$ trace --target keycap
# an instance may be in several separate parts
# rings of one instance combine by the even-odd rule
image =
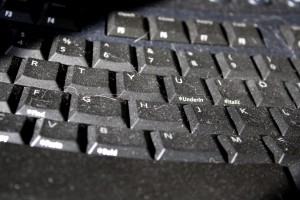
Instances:
[[[148,18],[150,33],[150,39],[153,40],[158,40],[162,41],[175,42],[188,43],[189,41],[186,34],[182,22],[172,17],[158,16],[150,16]]]
[[[226,79],[234,79],[249,80],[253,79],[254,80],[259,80],[260,78],[254,65],[252,61],[248,55],[244,53],[218,53],[217,55],[216,53],[216,58],[220,67],[222,71],[223,77]]]
[[[38,119],[34,129],[34,133],[30,142],[30,147],[38,147],[51,149],[67,151],[76,152],[80,152],[80,144],[78,143],[82,138],[80,131],[79,133],[79,128],[78,124],[67,123],[45,119]]]
[[[210,53],[205,51],[192,51],[188,50],[190,51],[180,51],[177,53],[179,61],[183,76],[192,77],[198,77],[206,79],[220,76],[215,63]]]
[[[148,30],[147,32],[145,20],[140,14],[129,12],[114,12],[110,14],[109,13],[107,24],[107,35],[112,36],[118,36],[123,37],[134,38],[139,40],[144,39],[148,39],[149,37]]]
[[[300,59],[298,57],[294,57],[290,59],[291,62],[298,73],[299,76],[300,74]]]
[[[299,163],[300,159],[300,149],[299,145],[300,141],[300,137],[299,136],[279,137],[274,137],[266,136],[262,138],[264,142],[268,148],[272,153],[274,157],[275,162],[282,165],[289,166]]]
[[[263,108],[241,107],[227,107],[227,110],[232,120],[239,135],[245,136],[266,135],[270,135],[275,136],[279,135],[279,133],[277,129],[267,108]]]
[[[93,154],[102,156],[123,157],[135,158],[150,159],[150,154],[147,148],[147,145],[145,135],[143,131],[133,131],[129,129],[125,128],[118,128],[99,126],[88,126],[88,141],[87,154]]]
[[[31,33],[23,31],[20,32],[18,32],[13,41],[10,47],[6,50],[5,54],[7,55],[11,55],[16,56],[22,58],[32,58],[44,60],[43,47],[44,39],[40,37],[37,33]]]
[[[173,53],[170,49],[162,48],[155,48],[143,46],[142,47],[138,47],[136,48],[138,64],[138,73],[153,74],[164,76],[169,75],[178,75],[178,72],[177,67]]]
[[[65,36],[57,36],[53,41],[50,51],[48,60],[50,61],[59,62],[66,65],[72,65],[89,66],[88,62],[88,58],[90,55],[90,49],[88,49],[86,40],[82,38],[77,37]]]
[[[219,23],[209,20],[195,19],[197,20],[190,20],[186,22],[187,26],[189,30],[189,34],[191,41],[191,43],[196,44],[218,45],[227,45],[227,42],[222,31]]]
[[[23,144],[26,142],[22,139],[24,138],[25,140],[26,136],[30,136],[31,127],[31,124],[27,121],[25,116],[19,116],[6,113],[1,113],[0,111],[0,142],[7,143]]]
[[[20,66],[18,73],[16,77],[15,84],[18,84],[26,86],[42,88],[45,89],[60,90],[64,78],[63,73],[64,70],[59,63],[55,62],[52,62],[41,60],[29,58],[23,60]]]
[[[12,83],[14,80],[18,71],[18,70],[21,60],[20,58],[15,58],[12,56],[6,56],[6,55],[0,57],[0,80],[1,82]]]
[[[215,141],[211,135],[200,135],[187,133],[167,132],[151,132],[151,136],[155,149],[155,160],[164,160],[185,161],[189,161],[209,163],[220,163],[225,162],[218,147]]]
[[[219,135],[218,138],[219,141],[225,150],[227,154],[228,162],[231,163],[239,164],[252,163],[271,163],[272,161],[268,153],[259,137],[255,137],[249,138],[237,136]]]
[[[67,93],[63,93],[58,91],[41,89],[37,88],[25,87],[23,91],[18,105],[16,115],[26,115],[31,117],[40,118],[45,118],[53,120],[62,121],[65,119],[69,101],[69,96]]]
[[[264,44],[261,37],[255,24],[251,24],[240,22],[232,22],[226,21],[222,24],[225,29],[229,42],[230,46],[237,47],[264,47]]]
[[[212,100],[208,94],[208,91],[204,88],[205,84],[203,81],[198,78],[193,77],[189,78],[184,78],[176,76],[166,76],[168,77],[164,77],[164,82],[169,102],[180,104],[189,104],[208,105],[212,105]]]
[[[134,73],[124,72],[122,73],[117,73],[116,76],[117,93],[119,98],[127,100],[144,100],[161,102],[165,102],[165,99],[161,91],[162,89],[159,82],[159,78],[155,75],[146,75]]]
[[[276,107],[291,108],[295,108],[294,104],[291,100],[284,87],[283,83],[280,81],[260,81],[248,80],[247,79],[246,84],[254,100],[257,107]]]
[[[299,26],[284,25],[280,27],[281,32],[286,42],[290,48],[295,49],[299,49],[300,47],[300,26]]]
[[[22,87],[15,85],[7,83],[1,83],[0,81],[0,112],[13,113],[14,113],[22,91]]]
[[[189,105],[185,105],[184,108],[185,113],[190,126],[191,132],[203,135],[210,135],[212,134],[216,135],[220,134],[229,135],[235,134],[235,131],[231,124],[229,120],[229,118],[224,107],[218,106],[203,106]]]
[[[300,108],[300,82],[297,82],[289,81],[284,83],[286,84],[285,85],[288,90],[288,91],[291,96],[297,107],[298,108]]]
[[[72,67],[68,67],[64,89],[65,92],[68,92],[74,94],[97,95],[101,95],[109,97],[112,97],[112,95],[109,84],[109,71],[105,69],[97,69],[78,66],[70,66]]]
[[[99,42],[94,42],[93,53],[93,68],[98,68],[107,69],[111,71],[121,72],[123,71],[132,72],[136,71],[132,64],[132,61],[131,48],[128,44],[118,43],[113,43],[101,41]]]
[[[117,99],[109,97],[105,97],[97,95],[90,96],[86,95],[72,95],[68,121],[71,122],[90,124],[93,124],[103,126],[126,127],[126,122],[124,118],[126,110],[120,101]]]
[[[241,106],[254,106],[254,102],[253,102],[244,82],[240,80],[218,79],[207,79],[206,82],[207,85],[211,94],[215,105],[221,105],[228,106],[232,105]]]
[[[28,1],[20,0],[12,0],[8,1],[3,1],[5,2],[3,6],[0,10],[0,18],[3,19],[11,21],[26,23],[33,24],[33,18],[31,14],[32,12],[30,5]]]
[[[128,101],[130,120],[130,125],[131,129],[144,130],[153,130],[172,131],[183,132],[187,131],[185,124],[182,117],[182,112],[178,106],[174,104],[170,104],[159,102],[139,101],[141,100],[135,101]]]
[[[288,81],[289,80],[294,81],[298,81],[299,79],[295,71],[289,62],[286,58],[286,57],[275,55],[268,56],[262,55],[257,55],[253,57],[253,58],[262,76],[263,80],[272,80],[276,79],[284,81]]]

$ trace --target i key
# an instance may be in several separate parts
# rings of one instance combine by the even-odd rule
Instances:
[[[77,124],[68,123],[55,121],[44,119],[38,119],[35,126],[34,133],[30,142],[30,146],[34,147],[38,147],[51,149],[67,151],[76,152],[80,152],[80,145],[78,142],[82,140],[79,130],[79,125]]]
[[[133,131],[129,129],[125,128],[118,128],[99,126],[88,126],[88,141],[87,154],[93,154],[103,156],[123,157],[136,158],[149,159],[151,158],[148,150],[145,135],[143,131]]]
[[[22,87],[20,86],[15,85],[7,83],[1,83],[0,81],[0,112],[13,113],[14,113],[22,91]]]
[[[155,160],[164,160],[185,161],[189,161],[209,163],[220,163],[224,162],[224,160],[213,136],[209,135],[200,135],[187,133],[169,132],[151,132],[151,136],[155,149]]]
[[[182,113],[180,109],[177,105],[158,102],[140,101],[129,101],[129,105],[130,123],[132,129],[147,130],[156,130],[169,131],[186,132],[188,131],[185,125],[182,117]]]

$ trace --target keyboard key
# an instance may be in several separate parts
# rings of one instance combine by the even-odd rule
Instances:
[[[88,48],[87,50],[87,43],[85,39],[72,37],[70,36],[58,36],[54,39],[49,55],[49,61],[59,62],[66,65],[72,65],[89,66],[87,58],[88,58],[90,53]]]
[[[220,76],[215,63],[210,53],[208,52],[202,51],[204,52],[196,51],[179,51],[177,55],[178,55],[178,58],[182,72],[183,77],[184,76],[191,77],[198,77],[206,79]]]
[[[224,36],[219,23],[208,20],[205,20],[197,19],[195,20],[191,20],[187,22],[187,26],[189,30],[189,35],[193,44],[199,44],[218,45],[227,45],[227,42]]]
[[[165,132],[152,132],[151,136],[155,149],[155,160],[163,160],[186,161],[191,161],[211,163],[218,163],[225,162],[218,147],[215,141],[211,135],[199,135],[187,133]]]
[[[267,108],[263,108],[241,107],[227,107],[227,110],[230,115],[231,118],[235,125],[238,134],[243,136],[245,135],[250,137],[256,135],[272,135],[276,136],[279,135],[279,134],[270,114]]]
[[[293,100],[296,104],[297,107],[300,108],[300,82],[292,82],[288,81],[290,82],[285,82],[286,88],[288,89],[289,93],[291,96]]]
[[[116,36],[134,38],[139,40],[142,39],[148,39],[149,37],[148,31],[146,30],[146,26],[145,19],[140,15],[136,13],[122,12],[113,12],[108,16],[107,29],[107,35],[112,36]]]
[[[295,71],[289,62],[285,57],[281,56],[273,56],[275,55],[269,56],[261,55],[257,55],[253,57],[259,70],[262,76],[263,80],[270,80],[276,79],[284,81],[290,81],[288,80],[294,81],[298,81],[299,79]]]
[[[231,163],[239,164],[246,163],[271,163],[271,159],[263,144],[259,138],[259,137],[246,138],[246,137],[235,136],[219,135],[218,138],[223,147],[227,153],[228,162]]]
[[[293,57],[295,58],[290,59],[293,65],[298,73],[299,76],[300,74],[300,59],[297,57]]]
[[[33,88],[25,87],[22,94],[17,110],[16,114],[21,115],[26,115],[32,117],[41,118],[45,118],[53,120],[62,121],[65,119],[65,115],[67,111],[68,107],[69,95],[58,91]]]
[[[272,153],[274,157],[275,162],[282,165],[289,166],[293,165],[294,164],[299,163],[300,159],[300,148],[299,144],[300,142],[300,138],[299,136],[281,137],[274,137],[266,136],[264,137],[263,138],[264,142]]]
[[[14,113],[22,91],[22,87],[16,85],[5,83],[1,83],[0,81],[0,112],[13,113]]]
[[[213,134],[217,135],[218,134],[223,134],[230,135],[235,134],[235,131],[232,126],[229,120],[229,116],[228,116],[224,107],[214,106],[203,106],[189,105],[185,105],[184,108],[191,130],[192,133],[204,134],[205,135],[209,134],[209,135]]]
[[[253,98],[257,107],[276,107],[291,108],[295,108],[294,104],[291,100],[284,87],[283,83],[280,81],[268,81],[266,82],[262,81],[258,81],[248,80],[246,83]]]
[[[185,132],[187,129],[183,120],[182,116],[182,112],[178,106],[174,104],[168,104],[159,102],[139,101],[129,101],[130,124],[132,129],[154,130],[169,131]]]
[[[206,82],[213,99],[215,105],[221,105],[228,106],[232,105],[243,106],[254,106],[254,104],[248,91],[247,90],[245,85],[243,81],[239,80],[214,79],[207,79]]]
[[[184,78],[176,76],[166,76],[168,77],[164,77],[164,82],[169,102],[181,104],[190,104],[207,105],[211,105],[212,101],[209,95],[208,96],[208,92],[204,87],[205,84],[198,78]]]
[[[61,67],[59,63],[54,62],[50,62],[42,60],[34,59],[29,58],[22,61],[18,73],[16,77],[15,83],[18,84],[26,86],[36,87],[45,89],[60,90],[60,89],[62,85],[62,81],[64,78],[62,72],[63,72],[63,68]]]
[[[264,44],[256,26],[252,24],[248,24],[241,22],[229,22],[227,21],[223,23],[223,25],[227,34],[230,46],[237,47],[264,47]]]
[[[166,49],[166,48],[162,49],[147,47],[143,46],[145,47],[139,47],[136,49],[137,53],[138,67],[138,72],[141,73],[150,74],[154,74],[163,76],[170,75],[178,75],[177,67],[173,53],[170,49]]]
[[[126,127],[126,123],[124,117],[126,115],[126,111],[120,100],[109,97],[105,97],[97,95],[92,96],[76,95],[72,95],[68,121],[71,122],[90,124],[93,124],[103,126]]]
[[[127,100],[144,100],[161,102],[165,102],[164,96],[161,92],[161,87],[159,83],[158,77],[154,75],[147,75],[125,72],[121,73],[117,73],[116,77],[117,85],[117,93],[119,98]]]
[[[70,66],[72,67],[68,67],[68,68],[65,85],[64,87],[64,91],[67,92],[75,94],[96,95],[101,95],[109,97],[112,97],[112,95],[109,84],[109,74],[108,70],[102,69],[96,69],[78,66]]]
[[[298,26],[297,26],[284,25],[280,27],[281,32],[284,37],[285,40],[287,44],[288,44],[290,48],[295,49],[299,49],[300,47],[300,27]]]
[[[32,12],[30,5],[28,1],[20,0],[11,0],[9,1],[3,1],[5,2],[3,6],[0,10],[0,18],[6,20],[25,23],[32,24],[33,24],[33,19],[31,14]]]
[[[107,69],[111,71],[121,72],[124,71],[131,72],[135,72],[135,69],[132,64],[132,60],[131,49],[129,45],[128,44],[116,43],[112,43],[106,42],[100,41],[102,42],[94,42],[93,53],[94,51],[93,58],[93,68],[98,68]]]
[[[152,40],[156,40],[174,42],[188,43],[189,41],[185,32],[182,22],[174,18],[170,17],[158,16],[159,17],[153,16],[148,17],[150,32],[150,39]]]
[[[55,121],[44,119],[38,119],[35,126],[34,133],[30,142],[30,146],[33,147],[38,147],[51,149],[68,151],[75,152],[80,152],[80,145],[77,143],[82,140],[81,136],[79,132],[79,128],[78,124],[75,124]]]
[[[13,56],[1,56],[0,59],[0,80],[1,82],[12,83],[14,80],[16,76],[19,66],[21,59],[12,57]]]
[[[103,156],[123,157],[136,158],[149,159],[151,158],[148,150],[145,135],[142,131],[133,131],[129,129],[125,128],[102,127],[100,126],[88,126],[88,141],[87,154],[93,154]]]
[[[234,79],[249,80],[253,79],[255,80],[259,80],[260,78],[256,70],[252,61],[248,55],[243,53],[217,53],[216,58],[220,67],[222,71],[223,77],[226,79]]]

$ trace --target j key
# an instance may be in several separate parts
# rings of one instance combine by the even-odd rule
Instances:
[[[108,70],[102,69],[96,69],[84,67],[76,66],[70,66],[72,67],[68,67],[67,75],[65,84],[64,89],[65,92],[67,92],[75,94],[96,95],[101,95],[109,97],[113,96],[109,87],[109,74]]]
[[[275,136],[280,135],[279,134],[270,114],[267,108],[262,108],[240,107],[228,107],[227,110],[229,113],[231,118],[235,125],[238,134],[244,136],[244,135],[248,136],[261,135],[273,135]]]
[[[13,21],[26,23],[33,24],[33,19],[31,15],[32,11],[30,8],[30,6],[29,1],[25,0],[11,0],[9,1],[3,1],[5,2],[4,6],[0,9],[0,18],[3,19]]]
[[[261,81],[248,80],[246,83],[253,98],[255,102],[256,106],[267,107],[276,107],[291,108],[295,108],[294,104],[291,100],[281,81],[266,81],[268,82]]]
[[[89,51],[87,48],[87,43],[85,39],[72,37],[68,36],[57,36],[53,41],[49,56],[49,61],[52,61],[59,62],[66,65],[75,65],[86,66],[87,68],[88,64],[87,58],[89,55]]]
[[[132,59],[131,50],[130,46],[128,44],[116,43],[110,43],[101,41],[99,42],[94,42],[93,53],[94,51],[93,58],[93,66],[94,68],[98,68],[107,69],[111,71],[122,72],[122,71],[133,72],[135,71],[135,69],[131,63],[132,63]]]
[[[210,53],[208,52],[202,51],[204,52],[196,51],[179,51],[178,55],[179,61],[183,76],[191,77],[195,76],[196,77],[204,78],[205,79],[219,76],[219,73],[216,67],[216,65]]]
[[[161,49],[149,47],[139,47],[136,49],[137,53],[138,67],[138,72],[141,73],[150,74],[154,74],[163,76],[170,75],[178,75],[177,67],[176,64],[173,53],[170,49]]]
[[[297,107],[300,108],[300,82],[285,82],[285,84],[293,100],[296,104]]]
[[[88,126],[88,141],[87,154],[94,154],[102,156],[124,157],[137,158],[149,159],[151,158],[148,150],[145,135],[142,131],[133,131],[129,129],[125,128],[102,127],[100,126]]]
[[[189,42],[183,26],[183,23],[175,18],[169,17],[157,16],[159,17],[153,16],[148,17],[150,32],[150,39],[152,40],[156,40],[174,42],[181,42],[185,43]]]
[[[23,58],[31,58],[40,59],[44,59],[43,52],[42,52],[44,40],[35,34],[31,33],[23,32],[19,32],[16,36],[12,44],[7,50],[5,54],[10,55],[12,55]]]
[[[229,120],[229,116],[226,113],[226,111],[224,107],[214,106],[202,106],[190,105],[186,105],[185,107],[184,105],[184,110],[187,116],[190,126],[192,134],[193,133],[197,133],[206,135],[209,134],[223,134],[230,135],[235,134],[235,131],[232,126]]]
[[[228,21],[223,23],[223,25],[227,34],[228,40],[229,40],[230,46],[237,47],[264,47],[264,44],[260,35],[257,28],[252,24],[241,23],[235,22],[228,22]]]
[[[203,82],[198,78],[185,78],[174,76],[166,76],[168,77],[164,77],[164,81],[167,94],[169,102],[181,104],[190,104],[207,105],[207,104],[211,105],[212,101],[209,95],[207,90],[205,90],[204,86],[204,82]]]
[[[192,44],[199,44],[218,45],[227,45],[227,42],[224,36],[219,23],[208,20],[207,20],[195,19],[197,20],[188,21],[187,24],[189,31],[190,36]]]
[[[214,163],[218,163],[225,162],[218,147],[215,141],[211,135],[199,135],[187,133],[165,132],[152,132],[151,136],[155,149],[155,160],[165,160],[186,161],[207,162]]]
[[[177,105],[173,104],[168,104],[159,102],[137,101],[129,101],[130,124],[132,129],[155,130],[169,131],[186,132],[187,130],[182,117],[182,113],[180,109]]]
[[[286,25],[282,26],[281,25],[280,29],[283,35],[286,42],[289,46],[290,48],[299,49],[300,47],[300,28],[299,26],[295,26]]]
[[[16,85],[14,86],[13,84],[3,83],[0,82],[0,112],[12,113],[15,112],[15,109],[19,100],[22,91],[22,87]]]
[[[161,88],[159,84],[158,77],[154,75],[147,75],[125,72],[121,73],[117,73],[116,77],[117,83],[117,93],[119,98],[127,100],[145,100],[152,101],[165,102],[165,100],[162,93],[161,92]]]
[[[14,80],[16,76],[19,66],[21,59],[12,57],[13,56],[1,56],[0,59],[0,80],[1,82],[12,83]]]
[[[107,25],[107,35],[112,36],[116,36],[133,38],[138,39],[148,39],[149,35],[146,29],[146,24],[144,18],[140,15],[136,13],[122,12],[114,12],[109,15]]]
[[[281,137],[274,137],[266,136],[264,137],[263,138],[264,142],[272,153],[274,157],[275,162],[280,164],[282,165],[289,166],[300,162],[300,149],[299,145],[300,141],[300,137],[299,136]]]
[[[289,62],[285,57],[281,56],[271,56],[257,55],[253,57],[259,70],[262,76],[263,80],[276,79],[284,81],[298,81],[299,79],[295,71]]]
[[[18,73],[16,77],[15,83],[18,84],[26,86],[36,87],[46,89],[60,90],[62,77],[61,78],[61,73],[63,70],[60,65],[59,63],[54,62],[50,62],[42,60],[28,58],[28,59],[23,60],[20,66]]]
[[[66,110],[68,107],[69,95],[58,91],[33,88],[25,87],[22,94],[17,110],[16,114],[21,115],[26,115],[32,117],[41,118],[45,118],[53,120],[63,121],[65,118]]]
[[[300,110],[298,109],[293,110],[289,109],[287,109],[271,108],[270,111],[272,116],[280,130],[282,135],[284,136],[288,136],[299,135],[300,137]]]
[[[216,58],[220,67],[222,71],[223,77],[227,79],[234,79],[249,80],[253,79],[255,80],[259,80],[260,78],[256,70],[252,61],[248,55],[247,54],[237,53],[220,53],[216,55]]]
[[[210,92],[214,101],[215,105],[222,105],[227,106],[231,105],[248,106],[254,106],[254,104],[248,91],[243,81],[239,80],[214,79],[207,79],[206,82]]]
[[[24,137],[24,133],[28,135],[30,135],[29,128],[28,124],[26,120],[26,117],[22,116],[20,116],[4,113],[0,113],[0,142],[9,143],[24,144],[24,142],[22,138]]]
[[[104,97],[101,95],[88,96],[80,95],[72,95],[68,121],[73,122],[89,124],[93,124],[103,126],[126,127],[125,118],[124,120],[124,115],[126,115],[124,107],[120,100],[109,97]]]
[[[234,163],[238,164],[243,163],[270,163],[271,159],[261,140],[260,140],[258,136],[257,137],[249,138],[237,136],[233,136],[219,135],[218,138],[223,147],[227,153],[228,161],[230,163]]]
[[[76,152],[80,152],[80,146],[78,143],[80,140],[79,126],[76,124],[61,122],[44,119],[38,119],[35,126],[34,133],[30,142],[30,146],[34,147],[38,147],[51,149],[69,151]]]

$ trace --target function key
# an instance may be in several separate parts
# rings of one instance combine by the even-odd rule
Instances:
[[[189,35],[192,43],[195,44],[199,44],[218,45],[227,45],[227,42],[224,36],[223,32],[219,23],[208,20],[204,20],[196,19],[198,20],[187,21],[187,26],[189,30]]]
[[[108,16],[107,29],[107,35],[112,36],[116,36],[133,38],[138,39],[148,39],[149,37],[147,29],[146,31],[146,26],[145,19],[140,15],[136,13],[122,12],[113,12]]]
[[[182,22],[174,18],[170,17],[158,16],[159,17],[153,16],[151,16],[147,19],[149,20],[150,34],[150,39],[152,40],[156,40],[173,42],[177,42],[188,43],[189,41],[187,36]]]
[[[255,25],[241,22],[229,22],[227,21],[223,23],[223,25],[227,34],[228,39],[231,47],[264,47],[264,44],[260,35],[258,29]]]
[[[286,42],[289,46],[290,48],[299,49],[300,47],[300,26],[296,26],[284,25],[285,26],[281,26],[280,29],[283,35]]]

